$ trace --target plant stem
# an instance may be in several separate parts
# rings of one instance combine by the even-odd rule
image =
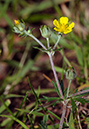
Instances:
[[[65,115],[66,111],[67,103],[63,105],[63,109],[61,119],[59,127],[59,129],[62,129],[64,120]]]
[[[71,83],[72,80],[69,80],[69,86],[68,84],[67,94],[66,98],[68,98],[69,91]]]
[[[53,48],[53,51],[55,49],[58,44],[61,37],[61,34],[60,36],[59,34],[58,39]]]
[[[51,53],[49,55],[48,53],[50,61],[52,68],[55,79],[60,93],[63,100],[65,101],[64,98],[61,88],[60,84],[59,83],[57,75],[55,70],[53,61]]]
[[[37,43],[38,41],[38,45],[39,43],[42,47],[43,48],[46,50],[48,49],[37,39],[34,35],[30,34],[26,31],[25,33],[29,36],[33,38]]]

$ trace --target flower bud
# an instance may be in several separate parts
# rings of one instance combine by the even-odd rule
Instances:
[[[51,31],[49,27],[45,25],[41,26],[40,30],[41,34],[44,38],[49,38],[51,35]]]
[[[15,24],[15,26],[13,28],[15,33],[22,33],[25,29],[25,24],[21,22],[18,20],[14,20]]]
[[[72,67],[70,68],[66,71],[66,78],[69,80],[74,80],[72,79],[76,78],[77,75],[75,69]]]

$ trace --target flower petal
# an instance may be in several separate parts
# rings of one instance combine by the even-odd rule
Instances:
[[[59,29],[55,27],[54,30],[59,31]]]
[[[56,28],[53,29],[61,33],[62,33],[62,30],[59,28],[54,27]]]
[[[73,29],[69,27],[68,26],[64,32],[64,34],[70,33],[72,30]]]
[[[75,25],[75,23],[73,21],[69,26],[69,28],[73,28]]]
[[[68,24],[68,18],[66,17],[61,17],[60,20],[60,24],[64,24],[64,25]]]
[[[64,31],[64,35],[65,34],[69,33],[73,30],[72,29]]]
[[[53,22],[53,23],[58,29],[60,26],[59,22],[55,19]]]

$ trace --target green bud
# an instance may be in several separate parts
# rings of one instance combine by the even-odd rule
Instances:
[[[20,22],[20,24],[18,26],[19,31],[24,31],[25,27],[25,25],[24,24]]]
[[[75,69],[72,67],[70,68],[66,71],[66,78],[69,80],[74,80],[72,79],[76,78],[77,75]]]
[[[18,29],[18,28],[14,26],[13,29],[15,33],[21,33]]]
[[[49,27],[45,25],[43,25],[43,27],[42,25],[40,29],[41,35],[45,38],[49,38],[50,37],[52,32],[51,31]]]
[[[22,33],[25,29],[25,24],[21,22],[18,20],[14,20],[15,24],[15,26],[13,28],[15,33]]]

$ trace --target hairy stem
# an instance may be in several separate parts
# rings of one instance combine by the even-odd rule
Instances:
[[[61,119],[59,127],[59,129],[62,129],[63,125],[64,119],[66,112],[67,103],[63,105],[63,109]]]
[[[61,34],[60,36],[59,34],[58,39],[53,48],[53,51],[55,49],[58,44],[61,37]]]
[[[59,83],[57,75],[55,70],[53,61],[51,53],[49,55],[48,53],[50,61],[52,68],[55,79],[60,93],[63,100],[65,101],[64,98],[61,88],[60,84]]]
[[[42,46],[42,49],[43,47],[46,51],[48,49],[37,39],[34,35],[30,34],[26,31],[25,33],[29,36],[33,38],[37,43],[38,41],[38,44]]]

